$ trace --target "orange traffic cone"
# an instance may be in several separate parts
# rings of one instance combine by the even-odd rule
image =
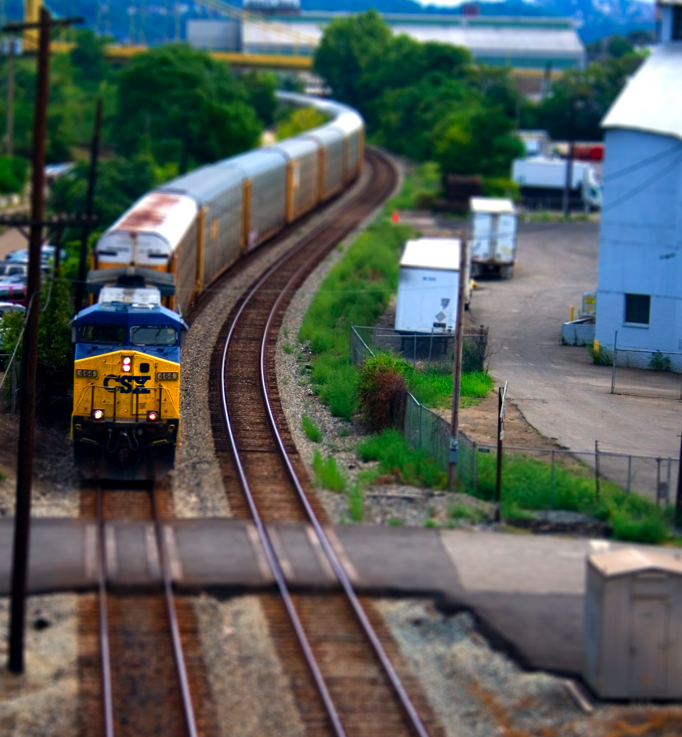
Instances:
[[[395,223],[399,223],[400,219],[399,214],[397,210],[395,210],[392,215],[391,218],[392,222]]]

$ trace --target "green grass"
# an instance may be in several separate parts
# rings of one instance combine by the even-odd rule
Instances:
[[[524,510],[538,511],[554,508],[590,515],[612,524],[614,539],[626,541],[659,544],[669,539],[670,511],[658,509],[653,502],[635,493],[628,494],[615,483],[600,478],[600,499],[596,498],[594,471],[589,468],[568,468],[555,463],[554,490],[552,495],[551,467],[549,463],[521,455],[506,454],[503,460],[502,487],[502,515],[507,518],[517,518],[519,514],[529,516]],[[476,495],[487,500],[494,500],[495,488],[496,456],[481,453],[478,457],[478,489]]]
[[[400,433],[395,430],[385,430],[381,433],[369,436],[358,444],[357,451],[362,461],[378,461],[380,473],[396,475],[403,483],[425,488],[445,489],[447,481],[446,475],[428,454],[423,450],[411,448]]]
[[[313,464],[315,475],[315,485],[319,488],[325,488],[331,491],[342,492],[346,489],[347,483],[347,479],[338,466],[335,457],[323,458],[319,450],[316,450],[314,455]]]
[[[321,431],[317,425],[313,422],[309,416],[303,414],[301,421],[301,428],[310,440],[317,443],[321,442],[323,436]]]
[[[312,381],[314,390],[335,415],[350,420],[357,408],[357,391],[358,371],[349,363],[350,324],[372,324],[384,311],[397,287],[399,255],[403,244],[412,234],[411,229],[382,220],[369,227],[349,248],[343,259],[332,268],[312,302],[301,327],[299,339],[308,342],[313,355]]]
[[[287,354],[292,354],[294,349],[293,349],[292,345],[288,343],[284,343],[282,346],[283,351]]]
[[[362,486],[360,483],[355,483],[350,488],[348,492],[348,509],[352,520],[356,522],[361,522],[364,516],[364,494]]]
[[[417,167],[406,176],[400,193],[386,203],[384,210],[389,215],[395,210],[430,209],[434,200],[441,191],[441,173],[438,164],[434,162],[425,162]]]
[[[434,529],[438,527],[438,525],[437,521],[431,518],[428,519],[424,521],[424,527]]]

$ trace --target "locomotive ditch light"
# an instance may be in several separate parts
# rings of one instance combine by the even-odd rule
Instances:
[[[151,422],[155,422],[159,420],[159,415],[157,411],[147,411],[147,420]]]
[[[124,373],[130,372],[132,369],[132,357],[128,356],[124,356],[122,359],[122,364],[121,368]]]
[[[105,413],[103,409],[94,409],[92,412],[92,419],[96,421],[100,421],[104,419]]]

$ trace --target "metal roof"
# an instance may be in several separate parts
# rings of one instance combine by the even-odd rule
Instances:
[[[423,238],[409,241],[405,245],[400,263],[400,267],[415,268],[436,269],[454,271],[458,271],[460,264],[460,239],[432,238]]]
[[[477,197],[472,197],[470,200],[470,208],[472,213],[513,214],[516,212],[513,202],[508,199]]]
[[[219,168],[214,165],[205,166],[190,173],[170,181],[156,191],[171,192],[182,192],[192,197],[201,205],[208,204],[228,189],[240,186],[244,178],[242,173],[237,170],[228,169],[223,167]]]
[[[262,149],[256,150],[225,159],[216,163],[214,167],[222,171],[226,169],[236,169],[242,172],[249,178],[276,169],[281,168],[283,160],[286,161],[287,157],[283,152],[273,147],[268,147]]]
[[[307,154],[316,152],[318,149],[317,143],[313,140],[301,138],[291,138],[274,144],[269,148],[280,152],[290,159],[301,157]]]
[[[682,43],[673,43],[657,47],[623,90],[602,121],[602,127],[633,129],[657,134],[673,136],[682,139],[682,106],[679,101],[682,96]]]
[[[633,547],[610,552],[600,553],[589,556],[588,560],[590,564],[605,577],[610,577],[648,571],[659,571],[682,576],[682,553],[669,554],[653,551],[643,551]]]

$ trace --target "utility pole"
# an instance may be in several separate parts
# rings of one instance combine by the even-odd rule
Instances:
[[[6,155],[10,157],[13,156],[13,138],[14,116],[14,99],[15,77],[15,59],[14,54],[16,41],[14,37],[8,38],[8,56],[7,79],[6,123]]]
[[[563,212],[564,218],[568,218],[570,213],[570,193],[572,182],[574,151],[574,138],[576,98],[572,98],[569,113],[569,120],[568,124],[569,136],[569,145],[568,156],[566,164],[566,176],[563,197]]]
[[[453,391],[451,421],[448,486],[451,491],[455,490],[456,482],[459,447],[458,431],[459,427],[459,408],[461,384],[463,323],[464,309],[464,302],[466,267],[468,255],[467,231],[460,231],[460,263],[454,346]]]
[[[32,203],[27,290],[27,307],[21,365],[20,424],[18,450],[15,519],[12,570],[8,668],[12,673],[24,673],[24,650],[26,598],[30,525],[31,495],[35,425],[36,379],[38,351],[38,333],[40,309],[41,245],[45,187],[45,158],[49,88],[50,31],[54,25],[69,25],[82,19],[63,19],[52,23],[48,10],[41,8],[38,23],[13,24],[3,27],[4,32],[39,29],[38,63],[33,133]]]
[[[680,452],[678,466],[678,475],[676,495],[675,514],[675,522],[678,527],[682,527],[682,434],[681,439]]]
[[[98,98],[97,102],[94,129],[91,144],[91,157],[88,186],[86,201],[86,217],[82,233],[79,265],[78,280],[76,287],[75,308],[76,315],[82,309],[82,305],[85,286],[88,239],[89,239],[94,193],[96,185],[97,166],[98,162],[102,113],[102,98]]]

